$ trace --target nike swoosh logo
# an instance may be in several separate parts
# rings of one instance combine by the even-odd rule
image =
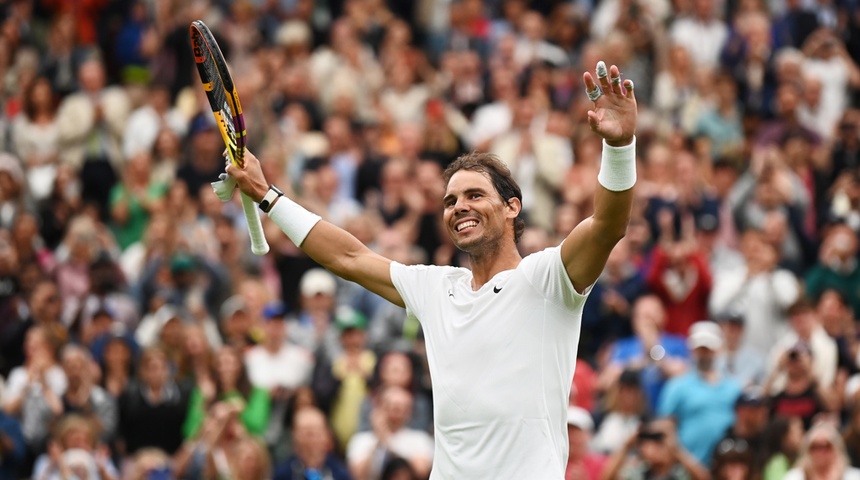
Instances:
[[[496,287],[494,285],[493,292],[497,294],[498,293],[502,290],[502,288]]]

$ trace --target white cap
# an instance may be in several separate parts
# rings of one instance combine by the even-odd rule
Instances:
[[[710,321],[700,321],[693,324],[690,328],[687,343],[690,350],[702,347],[715,351],[719,350],[722,346],[723,340],[722,330],[717,323]]]
[[[336,281],[333,275],[324,269],[320,268],[316,268],[308,271],[303,275],[300,284],[300,289],[301,295],[311,297],[320,294],[334,295],[336,290]]]
[[[594,422],[589,412],[581,407],[573,406],[569,406],[568,411],[567,424],[577,427],[584,431],[592,432],[594,428]]]

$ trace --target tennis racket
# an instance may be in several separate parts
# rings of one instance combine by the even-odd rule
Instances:
[[[213,35],[204,22],[198,20],[193,22],[189,28],[190,41],[199,75],[227,150],[230,161],[238,168],[243,168],[246,143],[246,132],[242,110],[237,91],[223,55]],[[269,250],[262,227],[257,207],[251,198],[242,193],[241,198],[244,212],[247,220],[252,247],[252,252],[256,255],[265,255]]]

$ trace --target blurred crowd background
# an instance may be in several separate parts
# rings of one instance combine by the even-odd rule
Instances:
[[[249,140],[269,179],[304,206],[352,233],[381,254],[402,263],[469,264],[440,227],[443,168],[461,153],[479,149],[499,155],[522,187],[527,228],[518,247],[524,255],[558,243],[591,211],[602,144],[588,126],[581,74],[603,59],[633,80],[640,110],[637,160],[639,176],[632,222],[586,302],[569,415],[570,457],[565,478],[858,479],[860,463],[860,271],[857,233],[860,228],[860,4],[853,0],[137,0],[5,0],[0,9],[0,479],[414,479],[426,477],[433,456],[432,393],[420,325],[404,321],[405,311],[319,268],[267,220],[265,226],[272,253],[254,258],[239,202],[221,203],[208,186],[223,170],[223,146],[195,71],[186,31],[192,19],[206,20],[227,56],[245,110]]]

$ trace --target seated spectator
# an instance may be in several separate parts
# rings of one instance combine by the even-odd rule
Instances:
[[[120,335],[113,333],[108,333],[96,339],[92,347],[93,355],[96,359],[102,372],[100,386],[115,399],[119,398],[134,375],[134,369],[139,350],[131,335]]]
[[[608,454],[614,452],[623,447],[625,441],[637,431],[642,421],[648,414],[647,406],[639,372],[634,370],[625,370],[619,378],[617,383],[611,387],[604,397],[605,411],[602,412],[598,429],[592,441],[592,448],[596,451]]]
[[[565,480],[583,479],[588,480],[598,480],[607,460],[604,455],[594,452],[590,447],[590,438],[594,430],[594,422],[589,412],[579,407],[572,406],[568,408],[567,423],[569,450],[569,454],[565,474]]]
[[[853,480],[860,479],[860,470],[851,466],[842,438],[834,426],[825,422],[812,426],[805,436],[800,451],[796,466],[785,475],[784,480],[795,480],[835,478],[847,480]]]
[[[605,480],[640,480],[654,478],[706,480],[710,478],[709,471],[677,442],[671,421],[655,420],[642,425],[639,430],[628,438],[622,448],[611,454],[601,478]]]
[[[291,320],[288,324],[288,336],[292,342],[302,346],[318,355],[323,354],[329,361],[340,348],[338,334],[330,327],[334,319],[335,297],[337,287],[335,277],[326,270],[319,268],[309,270],[303,274],[299,284],[300,296],[299,303],[300,307],[295,320]]]
[[[744,341],[744,337],[746,321],[745,317],[739,313],[729,313],[719,318],[718,322],[721,326],[725,345],[716,358],[716,369],[724,376],[736,379],[744,388],[761,384],[764,380],[765,374],[765,366],[764,355]]]
[[[682,337],[664,332],[666,318],[665,310],[659,298],[653,295],[646,295],[637,299],[633,306],[632,321],[634,336],[617,341],[610,351],[610,359],[600,376],[599,383],[601,390],[605,391],[614,384],[625,369],[641,371],[642,382],[649,408],[653,410],[666,380],[684,372],[687,368],[688,350]]]
[[[776,417],[769,422],[763,433],[761,447],[757,453],[754,470],[760,474],[762,480],[782,480],[787,472],[792,468],[798,455],[804,435],[804,429],[802,421],[797,417]]]
[[[48,452],[41,455],[37,459],[33,471],[33,478],[40,480],[63,480],[71,478],[85,479],[118,480],[119,472],[98,442],[98,427],[86,418],[75,414],[71,414],[62,418],[54,428],[48,447]]]
[[[347,480],[351,478],[345,465],[332,453],[334,447],[324,414],[316,407],[305,407],[298,410],[293,418],[293,424],[292,433],[294,454],[276,468],[273,476],[274,480],[303,480],[309,478],[319,478],[335,480]]]
[[[186,439],[195,438],[199,433],[210,406],[217,402],[235,405],[238,410],[240,421],[251,435],[262,435],[267,428],[270,414],[270,399],[267,391],[251,385],[240,352],[233,347],[224,346],[215,354],[211,368],[211,381],[197,385],[191,393],[188,414],[183,425],[183,434]]]
[[[118,451],[130,455],[149,447],[157,448],[169,454],[176,452],[182,442],[182,427],[188,411],[188,392],[178,386],[173,378],[165,351],[155,348],[143,351],[138,366],[138,378],[130,383],[119,399]]]
[[[376,478],[383,469],[387,460],[394,456],[407,460],[419,475],[423,477],[429,473],[433,458],[434,442],[428,433],[406,427],[412,408],[412,395],[403,388],[392,386],[381,392],[378,404],[374,407],[371,417],[372,432],[360,432],[353,436],[348,445],[346,455],[350,471],[355,479]]]
[[[776,367],[769,377],[765,385],[766,391],[774,392],[771,398],[771,416],[781,416],[798,417],[802,419],[805,428],[809,428],[818,414],[835,410],[837,400],[832,389],[819,383],[812,370],[812,353],[807,343],[799,342],[780,357]],[[785,376],[785,382],[783,387],[775,390],[771,387],[779,376]]]
[[[741,392],[741,386],[734,379],[722,377],[715,367],[714,361],[723,344],[721,329],[716,323],[708,321],[696,322],[691,328],[687,345],[693,353],[695,368],[689,372],[668,382],[661,395],[657,412],[662,417],[672,417],[677,424],[681,444],[695,456],[701,463],[708,465],[714,448],[728,427],[735,421],[733,407]]]
[[[65,346],[61,354],[61,363],[67,379],[67,387],[61,398],[64,414],[77,413],[90,420],[97,428],[101,439],[106,442],[111,441],[116,431],[117,421],[117,406],[115,400],[106,391],[96,384],[99,373],[98,368],[88,350],[73,344]]]

